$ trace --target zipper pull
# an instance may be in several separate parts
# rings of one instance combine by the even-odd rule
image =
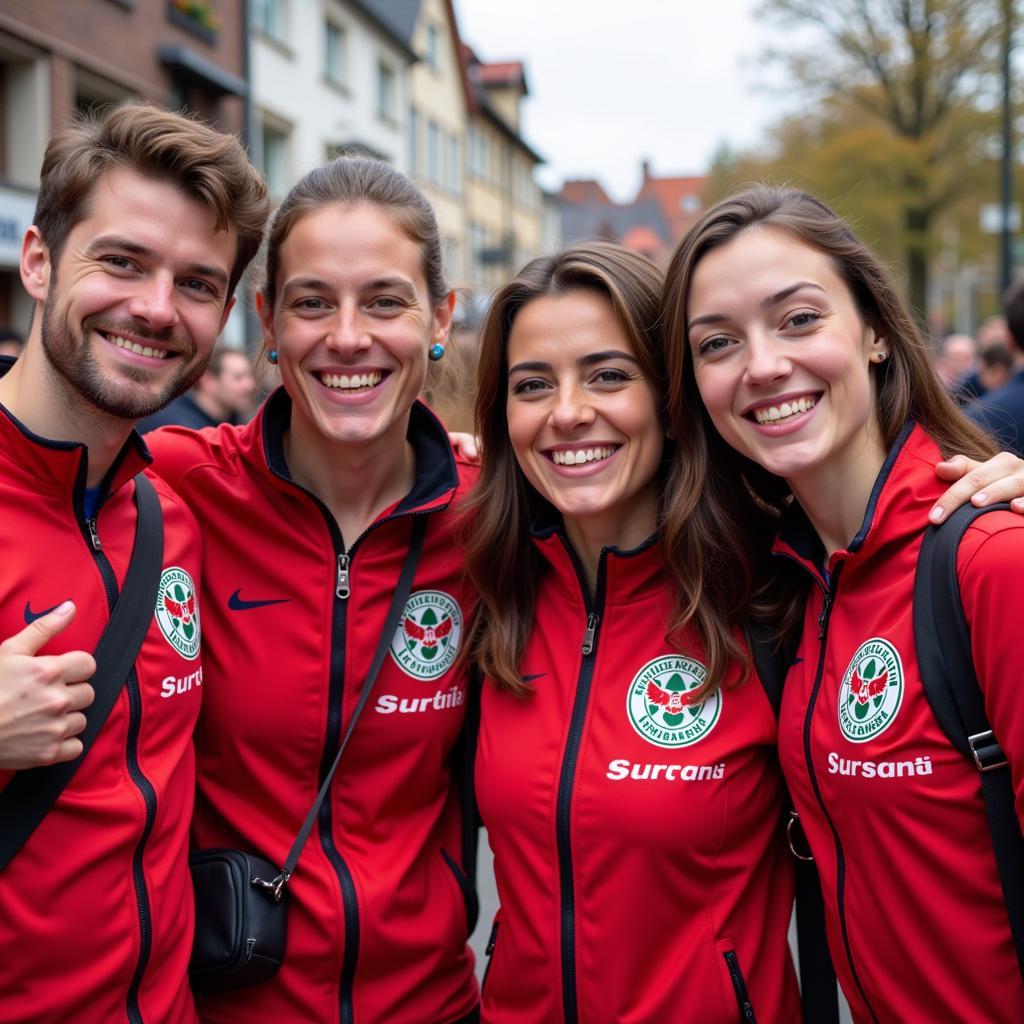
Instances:
[[[825,629],[825,625],[829,615],[832,602],[832,596],[830,591],[825,591],[822,608],[817,621],[819,629],[818,638],[819,642],[824,639]]]
[[[102,546],[98,534],[97,521],[95,516],[87,520],[87,526],[89,531],[92,547],[97,551],[102,551]]]
[[[350,593],[349,574],[349,566],[350,560],[348,554],[339,554],[337,561],[337,571],[336,596],[341,599],[347,599]]]
[[[492,956],[495,948],[499,921],[495,921],[492,926],[492,928],[485,951],[485,956],[490,957]]]
[[[599,616],[593,613],[588,616],[586,629],[581,648],[583,655],[589,655],[593,652],[595,634],[599,621]]]

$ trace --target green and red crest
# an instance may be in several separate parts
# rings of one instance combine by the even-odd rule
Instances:
[[[650,661],[639,670],[630,685],[627,697],[627,712],[630,723],[636,732],[647,741],[658,746],[672,748],[689,746],[703,739],[718,723],[722,707],[722,696],[719,691],[704,700],[696,701],[691,696],[703,683],[707,675],[705,665],[684,656],[668,655]]]
[[[404,672],[416,679],[433,680],[444,674],[453,664],[458,652],[462,629],[462,615],[458,603],[449,595],[440,591],[421,591],[411,595],[405,606],[401,622],[392,641],[391,656]]]
[[[850,742],[863,743],[877,737],[891,725],[901,707],[904,691],[904,673],[899,653],[893,645],[881,638],[872,638],[861,644],[851,659],[839,689],[838,715],[841,732]]]
[[[164,570],[159,583],[155,613],[156,621],[169,644],[186,659],[193,660],[198,656],[200,648],[200,629],[198,601],[193,581],[186,571],[176,566]]]

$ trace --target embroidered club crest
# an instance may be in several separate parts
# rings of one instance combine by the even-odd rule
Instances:
[[[855,652],[843,677],[839,691],[838,715],[841,732],[850,742],[863,743],[879,735],[891,725],[901,705],[904,692],[904,675],[900,656],[893,645],[881,638],[873,638],[864,642]]]
[[[405,605],[401,622],[392,641],[391,648],[392,658],[405,673],[416,679],[433,680],[444,674],[452,665],[458,652],[462,629],[462,615],[459,606],[451,596],[441,591],[422,591],[412,594]]]
[[[650,743],[663,747],[674,748],[690,746],[704,738],[715,726],[721,714],[722,695],[719,691],[701,702],[694,702],[689,695],[704,683],[707,673],[705,667],[697,661],[683,656],[667,655],[649,662],[640,669],[629,686],[627,698],[627,711],[630,723],[638,734]]]
[[[192,661],[198,656],[200,648],[200,627],[197,597],[192,579],[186,571],[176,566],[163,571],[158,588],[155,615],[157,623],[168,642],[182,657]]]

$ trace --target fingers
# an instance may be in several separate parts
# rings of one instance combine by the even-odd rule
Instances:
[[[92,686],[86,682],[66,686],[66,692],[68,699],[68,710],[72,713],[78,713],[91,706],[95,697],[95,692]],[[75,735],[82,730],[78,729],[68,735]]]
[[[83,745],[81,740],[76,737],[72,737],[64,740],[60,743],[52,763],[64,762],[73,760],[81,755],[83,750]]]
[[[958,456],[936,466],[936,473],[942,478],[956,481],[940,498],[929,514],[929,520],[933,523],[939,523],[960,506],[969,502],[980,508],[994,503],[1010,501],[1012,510],[1024,515],[1024,461],[1009,453],[1003,452],[980,464],[963,456]]]
[[[471,433],[450,432],[448,437],[457,457],[474,464],[480,462],[480,448],[479,439]]]
[[[9,654],[34,655],[50,640],[67,627],[74,617],[75,607],[72,601],[65,601],[53,610],[30,623],[21,631],[0,644],[0,653]]]

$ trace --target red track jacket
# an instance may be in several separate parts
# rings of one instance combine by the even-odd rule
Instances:
[[[420,404],[413,408],[409,437],[416,450],[417,477],[412,492],[358,538],[342,538],[333,517],[316,497],[290,480],[283,456],[283,435],[290,418],[290,399],[279,389],[250,425],[195,432],[171,427],[148,436],[159,471],[177,486],[203,524],[205,553],[206,701],[197,737],[198,789],[193,841],[197,847],[227,846],[258,851],[281,866],[326,772],[357,701],[407,549],[413,515],[430,515],[429,524],[404,621],[340,764],[319,818],[290,883],[287,958],[278,976],[261,986],[200,999],[203,1021],[341,1024],[446,1024],[470,1014],[478,1001],[472,956],[465,945],[476,897],[464,871],[462,807],[453,783],[452,754],[466,713],[467,678],[452,666],[470,610],[450,509],[460,483],[441,424]]]
[[[781,842],[782,785],[775,761],[776,720],[762,688],[754,677],[692,707],[684,696],[705,674],[696,642],[679,655],[663,639],[672,604],[655,543],[622,555],[613,549],[602,554],[596,600],[591,604],[576,560],[559,530],[539,533],[537,542],[550,567],[539,588],[535,626],[520,669],[534,691],[522,700],[488,682],[484,688],[476,771],[479,806],[492,844],[501,907],[492,934],[493,953],[483,988],[483,1020],[489,1024],[667,1024],[671,1022],[789,1024],[800,1019],[796,983],[785,938],[793,894],[788,856]]]
[[[119,1023],[179,1024],[197,1019],[186,977],[193,930],[193,899],[186,861],[194,788],[192,735],[200,704],[203,680],[196,601],[200,560],[196,520],[161,480],[154,480],[164,516],[164,567],[157,607],[133,670],[99,736],[61,797],[0,876],[0,1019],[7,1024]],[[136,517],[131,479],[146,463],[145,449],[137,435],[128,443],[107,480],[108,494],[94,519],[86,522],[82,508],[87,456],[83,445],[42,440],[0,409],[0,552],[0,636],[11,637],[33,618],[70,598],[77,606],[76,618],[41,654],[95,649],[129,565]],[[0,771],[0,787],[14,775]],[[173,617],[164,599],[181,609]]]
[[[813,576],[799,655],[788,674],[781,707],[780,752],[787,781],[822,878],[830,946],[837,973],[857,1021],[890,1024],[925,1021],[1019,1024],[1024,1020],[1024,990],[1001,894],[976,768],[952,746],[932,715],[916,670],[912,599],[916,564],[928,511],[944,487],[933,474],[940,451],[918,426],[898,440],[877,481],[859,534],[829,561],[830,586],[820,570],[821,550],[809,528],[787,530],[775,550],[797,561]],[[1024,799],[1024,709],[1020,634],[1024,572],[1024,522],[1010,513],[994,512],[979,519],[964,535],[957,560],[964,611],[971,630],[974,660],[991,723],[1011,762],[1019,813]]]

